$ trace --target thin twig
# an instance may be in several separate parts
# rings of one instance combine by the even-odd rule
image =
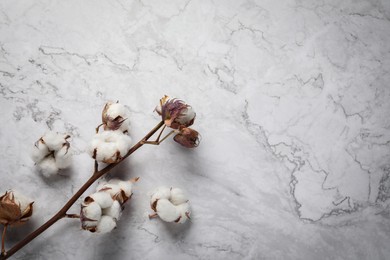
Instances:
[[[5,251],[5,237],[7,229],[7,226],[9,225],[4,225],[3,230],[1,244],[1,256],[4,256],[6,254]]]
[[[161,143],[165,140],[176,131],[172,130],[171,132],[166,135],[163,139],[159,140],[159,138],[158,138],[154,141],[146,141],[142,143],[144,144],[159,145]]]
[[[64,217],[69,218],[78,218],[79,220],[80,216],[81,215],[75,214],[66,214],[66,216]]]
[[[78,199],[93,183],[120,163],[143,145],[143,142],[148,140],[152,136],[165,124],[162,120],[161,122],[154,127],[144,138],[133,146],[128,152],[120,161],[116,163],[110,164],[104,168],[99,171],[95,172],[88,180],[71,198],[54,216],[41,226],[37,229],[28,235],[22,240],[15,245],[9,250],[0,256],[0,260],[4,260],[7,259],[34,239],[59,220],[66,217],[67,212],[71,207]]]
[[[98,163],[96,159],[95,158],[94,167],[94,175],[97,171],[98,173]]]

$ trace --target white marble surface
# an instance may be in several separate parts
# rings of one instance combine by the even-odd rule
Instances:
[[[84,151],[100,119],[100,112],[106,100],[119,100],[131,109],[132,137],[137,141],[160,120],[152,111],[158,99],[164,94],[180,97],[192,105],[198,113],[194,128],[201,132],[203,140],[196,150],[186,150],[170,140],[158,147],[145,145],[110,175],[123,178],[141,177],[131,201],[127,206],[116,230],[109,234],[100,236],[81,230],[78,220],[62,220],[15,255],[13,259],[390,259],[390,2],[386,0],[332,1],[299,0],[239,1],[140,1],[62,1],[56,0],[25,1],[1,0],[0,5],[0,104],[1,193],[10,188],[21,190],[35,199],[35,214],[28,225],[10,230],[7,241],[9,247],[53,215],[91,174],[94,163]],[[37,173],[27,153],[33,144],[48,129],[70,133],[73,137],[71,143],[76,152],[73,165],[66,175],[47,180]],[[193,211],[192,222],[181,226],[148,219],[148,192],[161,185],[181,187],[189,193]],[[71,211],[79,211],[78,204]]]

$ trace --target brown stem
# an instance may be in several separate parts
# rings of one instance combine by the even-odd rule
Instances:
[[[5,237],[7,229],[7,226],[9,226],[5,224],[3,228],[2,238],[1,243],[1,257],[5,255]]]
[[[66,214],[66,216],[64,217],[69,218],[80,218],[80,215],[76,214]]]
[[[35,238],[42,233],[52,225],[62,218],[66,217],[69,209],[78,199],[93,183],[120,163],[134,152],[143,145],[143,142],[147,141],[154,134],[163,126],[164,122],[162,121],[154,127],[146,136],[132,147],[128,152],[120,161],[116,163],[110,164],[104,168],[99,171],[95,172],[90,178],[71,198],[54,216],[41,226],[37,229],[28,235],[22,240],[15,245],[9,250],[0,256],[0,260],[4,260],[8,258],[18,251]]]

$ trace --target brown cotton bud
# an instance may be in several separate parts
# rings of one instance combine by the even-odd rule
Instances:
[[[33,212],[33,204],[34,202],[22,195],[13,191],[7,191],[4,195],[0,197],[0,223],[4,225],[18,225],[23,223],[27,221],[31,216]]]
[[[161,115],[165,125],[174,129],[179,129],[179,127],[187,127],[193,124],[195,119],[196,114],[191,106],[178,99],[174,98],[172,99],[168,99],[168,96],[164,96],[160,101],[160,108],[158,105],[155,110],[155,111]]]
[[[180,129],[180,133],[176,134],[174,137],[174,141],[175,141],[183,146],[187,147],[188,148],[193,148],[198,146],[200,141],[199,137],[199,133],[197,131],[190,128],[185,128],[185,127]]]

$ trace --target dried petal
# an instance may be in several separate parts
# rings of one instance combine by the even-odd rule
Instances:
[[[33,212],[33,203],[31,200],[20,194],[12,191],[7,191],[4,195],[0,197],[0,223],[4,225],[17,225],[27,221],[31,216]]]

